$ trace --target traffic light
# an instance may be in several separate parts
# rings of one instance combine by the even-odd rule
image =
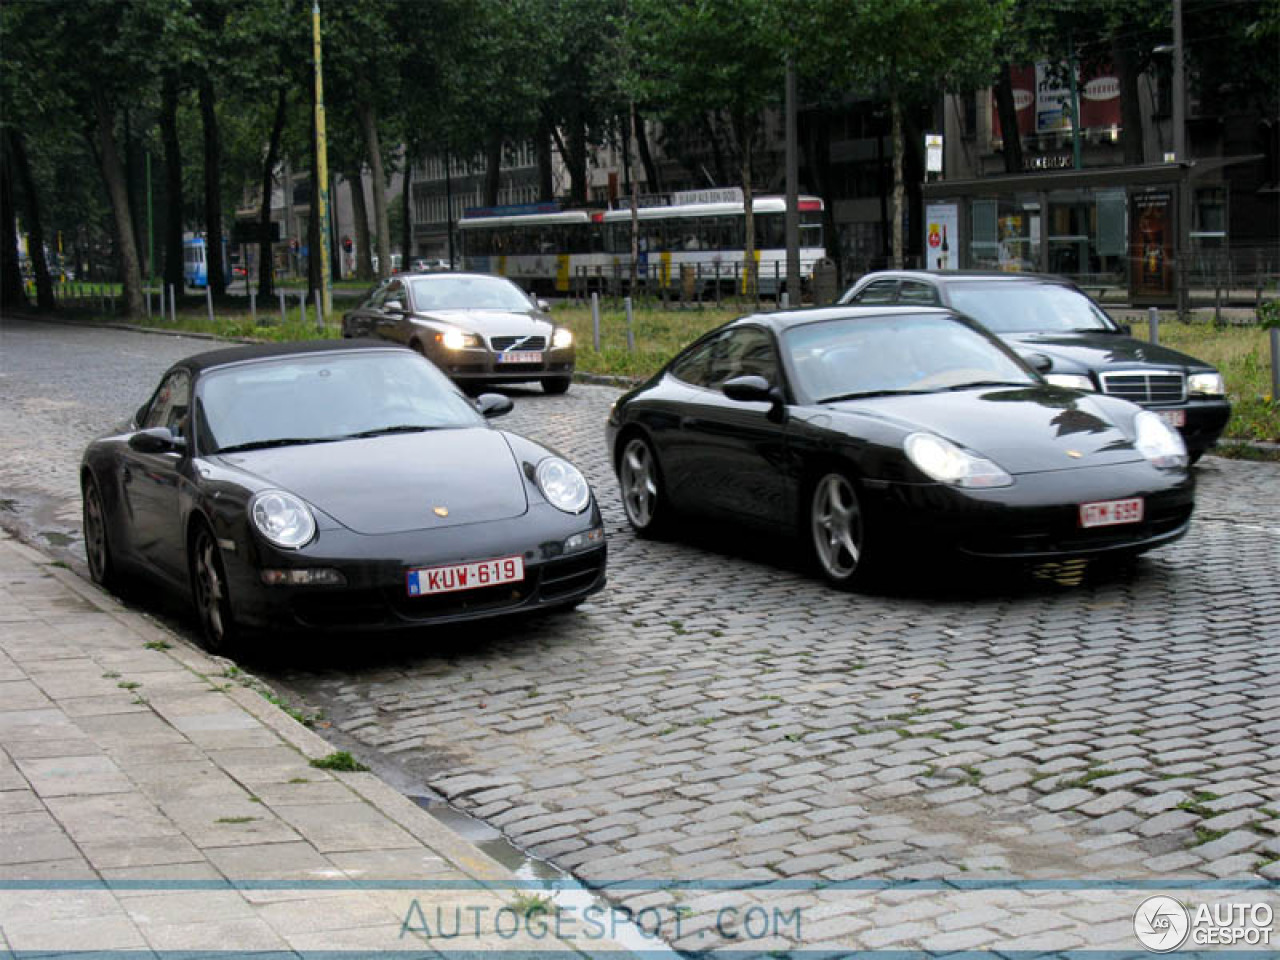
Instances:
[[[342,247],[345,252],[350,253],[353,248],[353,242],[350,236],[342,236]]]

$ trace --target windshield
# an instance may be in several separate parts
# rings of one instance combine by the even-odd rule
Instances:
[[[199,378],[196,403],[201,440],[206,452],[342,440],[376,433],[481,426],[486,421],[431,363],[411,352],[378,350],[281,358],[211,370]]]
[[[953,307],[978,321],[995,333],[1114,331],[1115,327],[1103,311],[1084,295],[1074,289],[1056,284],[1016,282],[957,282],[949,285],[948,292]]]
[[[1038,381],[1028,369],[991,339],[952,316],[934,314],[842,318],[794,327],[784,333],[783,343],[800,389],[817,402],[873,395],[934,392],[980,385],[1001,384],[1027,385]]]
[[[406,282],[411,288],[414,309],[418,311],[453,309],[490,309],[527,312],[533,309],[533,305],[521,289],[507,280],[499,277],[445,275],[410,279]]]

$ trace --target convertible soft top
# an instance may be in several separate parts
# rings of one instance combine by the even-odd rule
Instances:
[[[345,352],[370,349],[399,350],[404,348],[383,340],[367,339],[322,340],[256,344],[225,348],[197,354],[176,363],[173,367],[183,367],[196,372],[237,363],[275,358],[326,352]]]

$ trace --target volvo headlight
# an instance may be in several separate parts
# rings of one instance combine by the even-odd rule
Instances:
[[[1086,391],[1091,391],[1095,389],[1092,381],[1087,375],[1060,373],[1049,373],[1044,375],[1045,380],[1051,384],[1061,387]]]
[[[1141,411],[1135,416],[1134,423],[1136,433],[1135,448],[1156,467],[1167,468],[1185,467],[1188,461],[1185,444],[1179,432],[1168,425],[1157,415],[1149,411]]]
[[[938,482],[969,488],[987,488],[1010,486],[1014,479],[994,462],[970,454],[944,438],[928,433],[914,433],[906,438],[904,449],[912,463],[928,476]]]
[[[1204,396],[1224,396],[1226,393],[1224,380],[1220,373],[1214,372],[1192,373],[1188,378],[1188,392],[1193,395]]]
[[[466,333],[457,329],[450,329],[441,334],[436,335],[446,349],[455,350],[478,347],[482,345],[480,338],[476,334]]]
[[[573,335],[571,330],[562,327],[556,329],[553,334],[552,343],[553,348],[559,349],[566,348],[572,345],[573,341]]]
[[[535,475],[537,485],[545,498],[554,506],[567,513],[576,514],[585,509],[590,501],[590,488],[585,478],[577,468],[559,457],[548,457],[538,464]]]
[[[249,511],[254,525],[264,538],[276,546],[286,549],[297,549],[309,543],[315,534],[316,527],[314,518],[308,506],[299,498],[285,491],[271,490],[256,494],[250,504]]]

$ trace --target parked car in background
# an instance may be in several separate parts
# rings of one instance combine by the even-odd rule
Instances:
[[[850,588],[883,567],[887,555],[976,557],[1037,562],[1074,558],[1127,557],[1175,540],[1188,530],[1195,491],[1182,438],[1157,415],[1123,399],[1049,384],[1000,341],[975,322],[946,308],[881,306],[837,307],[743,317],[700,338],[645,384],[617,401],[605,430],[628,521],[643,536],[671,530],[678,514],[713,518],[722,523],[755,525],[798,535],[827,581]]]
[[[242,639],[244,629],[304,628],[308,631],[405,628],[573,606],[605,584],[605,544],[601,516],[587,481],[573,465],[534,441],[490,427],[485,419],[511,410],[511,399],[492,393],[471,401],[425,359],[390,344],[321,342],[229,348],[195,356],[174,365],[131,421],[88,445],[81,466],[86,552],[94,581],[118,589],[142,575],[191,598],[208,648],[222,652]]]
[[[448,260],[442,259],[416,258],[411,263],[410,269],[416,273],[422,273],[445,272],[450,271],[452,268]]]
[[[368,299],[343,317],[343,337],[377,337],[405,344],[427,357],[459,384],[539,382],[547,393],[560,394],[569,389],[576,360],[571,330],[553,325],[546,302],[533,299],[510,280],[483,273],[397,274],[374,289]]]
[[[1136,339],[1082,291],[1064,279],[1043,275],[989,272],[884,271],[866,275],[841,297],[838,303],[866,305],[901,304],[948,307],[972,317],[1011,346],[1053,384],[1125,398],[1149,409],[1180,431],[1193,463],[1216,443],[1231,415],[1223,378],[1213,366],[1169,348]]]

